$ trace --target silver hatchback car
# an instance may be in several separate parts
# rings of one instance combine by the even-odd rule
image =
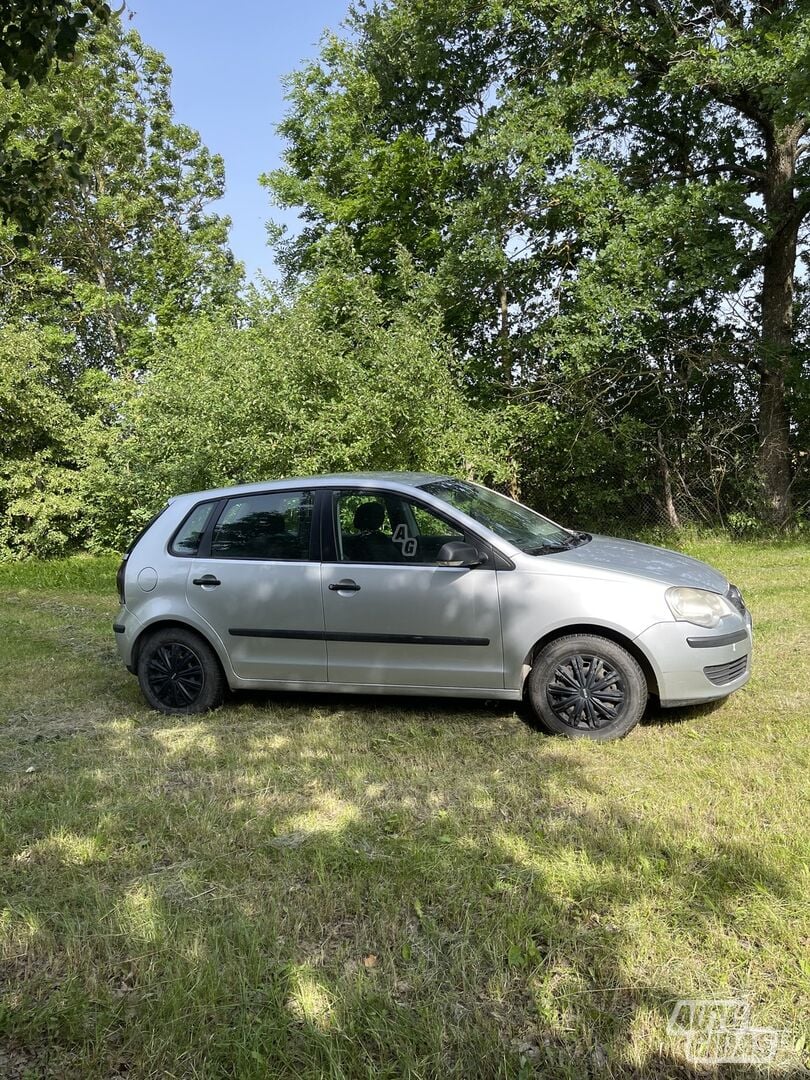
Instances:
[[[651,694],[667,707],[724,698],[749,680],[753,625],[739,590],[714,568],[683,555],[644,544],[568,530],[507,497],[473,483],[428,473],[370,473],[320,476],[231,487],[175,497],[133,543],[117,574],[121,608],[113,626],[121,656],[151,706],[166,713],[191,715],[220,705],[227,687],[427,695],[517,700],[527,697],[547,730],[571,736],[605,740],[625,735],[640,719]]]

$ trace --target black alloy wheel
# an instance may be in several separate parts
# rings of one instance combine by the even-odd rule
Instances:
[[[205,712],[222,704],[225,691],[225,678],[220,662],[210,645],[198,633],[184,627],[167,627],[153,632],[143,643],[138,652],[137,673],[142,693],[151,707],[166,714],[193,714]]]
[[[178,642],[170,642],[157,648],[152,654],[147,664],[146,673],[150,688],[159,702],[167,707],[173,709],[193,706],[199,698],[205,685],[205,673],[200,659],[194,651],[186,645]]]

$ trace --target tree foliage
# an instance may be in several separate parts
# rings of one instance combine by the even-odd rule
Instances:
[[[344,470],[431,468],[468,475],[503,474],[493,436],[481,428],[453,380],[453,355],[440,329],[438,316],[419,297],[409,296],[394,310],[388,310],[363,278],[337,269],[324,272],[291,303],[271,296],[255,300],[247,325],[237,327],[217,316],[199,317],[185,323],[172,343],[159,348],[151,358],[149,374],[116,403],[115,439],[104,438],[100,464],[86,477],[100,508],[98,535],[111,544],[119,543],[171,493],[263,479]]]
[[[18,86],[23,90],[46,77],[56,63],[73,61],[81,38],[91,38],[97,29],[109,21],[112,13],[109,5],[98,0],[0,0],[0,66],[3,88]],[[33,230],[59,193],[82,181],[81,163],[86,152],[89,131],[80,124],[67,131],[61,123],[39,134],[35,142],[23,153],[12,138],[24,124],[21,115],[13,111],[6,115],[0,131],[0,217],[17,226],[22,244],[26,233]]]
[[[169,71],[163,58],[115,23],[69,69],[30,88],[3,91],[0,110],[21,116],[20,146],[57,122],[90,121],[94,135],[85,159],[85,183],[61,192],[24,249],[14,246],[9,226],[0,273],[4,361],[0,416],[9,438],[0,445],[0,555],[55,554],[76,546],[119,546],[177,490],[326,469],[428,467],[511,480],[509,425],[478,417],[460,389],[461,373],[442,325],[433,285],[414,270],[412,258],[394,253],[391,273],[396,303],[377,292],[344,234],[332,234],[306,287],[287,293],[243,292],[240,271],[227,246],[227,223],[207,208],[223,191],[223,163],[172,115]]]
[[[97,542],[99,498],[87,481],[115,433],[128,393],[142,380],[157,342],[167,343],[182,322],[215,311],[224,321],[236,318],[242,274],[227,245],[228,222],[209,211],[210,203],[223,193],[223,162],[203,145],[197,133],[174,120],[170,96],[170,74],[164,59],[116,21],[95,36],[92,50],[85,43],[72,63],[22,90],[18,85],[0,90],[0,121],[13,118],[13,143],[23,156],[57,125],[93,131],[83,165],[83,182],[59,186],[37,226],[20,247],[14,221],[0,228],[0,326],[0,555],[50,554]]]
[[[87,540],[87,515],[78,485],[82,420],[92,409],[90,387],[72,385],[61,363],[61,342],[48,333],[23,326],[0,327],[0,516],[0,552],[19,556],[59,554]]]
[[[227,244],[228,222],[206,209],[224,192],[223,160],[205,147],[196,132],[174,120],[170,96],[170,73],[164,58],[132,32],[124,34],[117,23],[96,37],[96,46],[57,78],[25,92],[8,90],[0,99],[0,117],[14,112],[22,117],[21,144],[60,122],[68,127],[89,125],[94,133],[83,162],[85,181],[61,192],[30,242],[22,250],[12,246],[12,229],[0,234],[0,249],[5,255],[0,264],[0,315],[23,311],[74,336],[76,364],[116,370],[137,365],[154,335],[169,331],[177,318],[199,311],[232,306],[242,277]]]
[[[0,5],[0,67],[3,72],[3,86],[8,87],[16,83],[24,88],[33,81],[41,81],[48,73],[54,61],[68,61],[74,58],[80,35],[91,30],[92,19],[106,22],[112,14],[109,5],[99,0],[4,0]]]

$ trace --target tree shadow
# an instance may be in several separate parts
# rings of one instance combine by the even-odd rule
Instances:
[[[104,728],[78,748],[50,747],[63,768],[47,773],[45,792],[21,785],[7,829],[16,873],[4,875],[3,890],[14,952],[6,955],[0,1028],[11,1051],[32,1053],[30,1069],[38,1076],[437,1077],[693,1077],[732,1075],[721,1070],[702,1073],[665,1041],[666,1019],[676,999],[700,995],[700,985],[640,985],[634,941],[648,922],[673,942],[673,955],[735,932],[739,898],[755,890],[778,901],[796,894],[793,883],[744,840],[697,847],[687,834],[666,834],[609,797],[564,743],[528,743],[510,705],[497,755],[489,747],[491,706],[434,699],[348,699],[343,695],[279,698],[258,694],[240,711],[176,722],[145,713],[128,732]],[[657,1030],[660,1046],[637,1060],[638,1029]]]

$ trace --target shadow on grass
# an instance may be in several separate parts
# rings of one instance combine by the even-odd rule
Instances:
[[[646,726],[663,726],[679,724],[711,715],[724,707],[728,699],[727,697],[694,705],[671,708],[663,708],[657,698],[651,697],[647,708],[640,724]]]
[[[428,715],[437,721],[444,717],[450,720],[462,716],[471,716],[484,723],[491,719],[496,727],[504,718],[515,717],[535,733],[557,740],[562,737],[550,734],[538,718],[527,697],[519,701],[511,701],[492,699],[465,699],[439,696],[377,695],[326,693],[319,694],[255,690],[229,693],[228,706],[238,709],[242,703],[256,708],[273,707],[303,708],[310,704],[313,708],[330,709],[340,712],[350,710],[360,714],[386,713],[393,710],[416,717]],[[640,722],[641,727],[663,727],[685,723],[710,715],[723,708],[728,699],[724,698],[691,706],[664,708],[655,696],[651,696]]]
[[[27,1056],[29,1074],[39,1077],[456,1077],[694,1077],[731,1075],[699,1072],[665,1044],[666,1021],[674,1001],[700,990],[692,985],[640,986],[632,971],[636,939],[648,926],[682,952],[735,933],[739,899],[754,891],[780,900],[792,894],[792,883],[745,842],[704,845],[657,829],[609,799],[562,743],[527,739],[510,706],[436,700],[254,695],[244,707],[185,722],[139,714],[128,732],[105,727],[72,745],[53,745],[40,773],[18,783],[4,826],[3,925],[6,936],[0,1026],[9,1053]],[[658,1047],[638,1052],[636,1031],[654,1028]],[[482,735],[494,734],[492,715],[504,719],[497,754]]]

